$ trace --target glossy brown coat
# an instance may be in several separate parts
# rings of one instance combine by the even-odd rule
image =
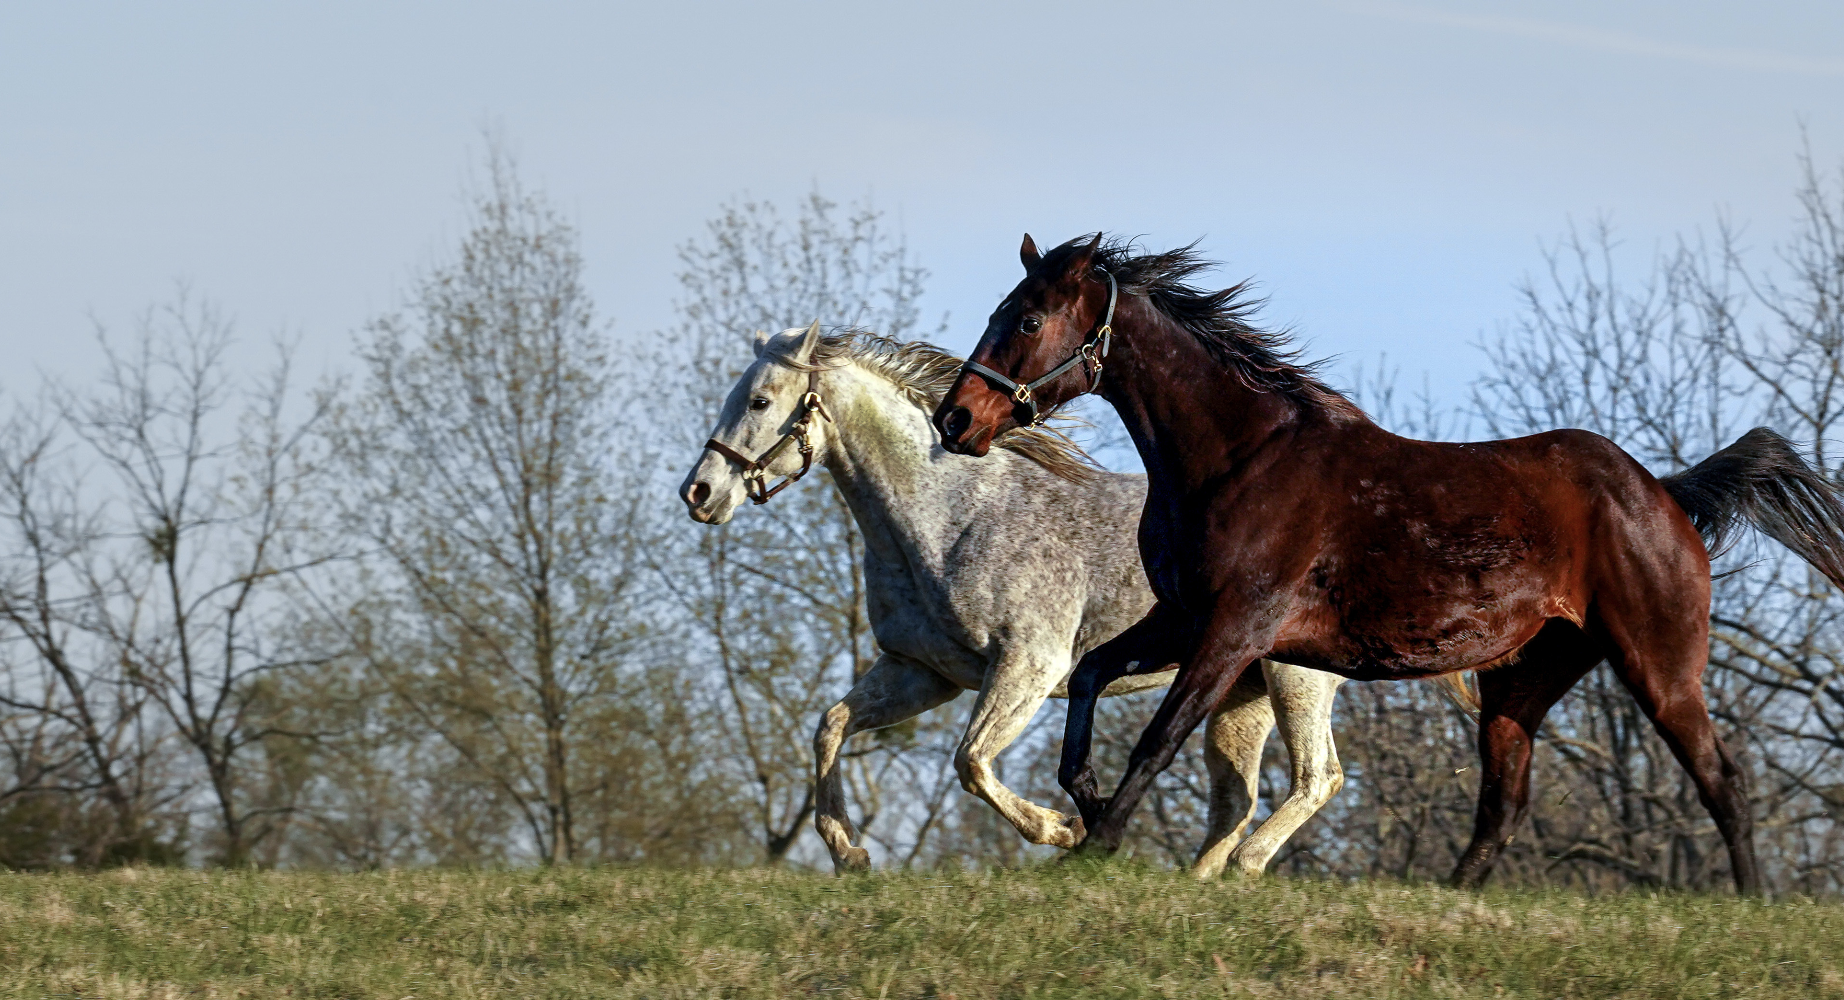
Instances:
[[[1040,258],[1028,237],[1022,252],[1028,275],[997,308],[971,358],[1021,382],[1051,369],[1093,335],[1106,299],[1105,266],[1121,284],[1111,353],[1099,375],[1079,367],[1039,391],[1045,411],[1092,387],[1117,409],[1147,468],[1151,487],[1139,531],[1142,558],[1158,604],[1142,622],[1087,655],[1072,676],[1062,779],[1083,813],[1089,844],[1117,848],[1131,810],[1191,731],[1220,702],[1245,667],[1264,655],[1365,680],[1424,678],[1474,668],[1480,673],[1482,782],[1474,838],[1454,875],[1459,883],[1482,881],[1526,808],[1531,739],[1548,709],[1595,664],[1607,659],[1692,777],[1729,847],[1733,877],[1742,892],[1759,889],[1743,777],[1711,726],[1699,680],[1706,665],[1710,580],[1704,537],[1670,489],[1604,437],[1573,429],[1472,445],[1413,441],[1385,431],[1284,353],[1279,339],[1248,326],[1239,288],[1206,295],[1182,283],[1204,264],[1187,251],[1141,256],[1094,241],[1073,241]],[[1114,797],[1100,797],[1088,760],[1095,693],[1118,676],[1173,664],[1181,671],[1141,740]],[[1011,399],[965,372],[935,414],[947,449],[977,455],[1016,420]],[[1702,516],[1713,534],[1743,514],[1758,519],[1759,482],[1717,469],[1692,484],[1717,498]],[[1836,578],[1843,508],[1822,484],[1830,534],[1814,558]],[[1791,450],[1770,434],[1747,442],[1782,468]],[[1735,460],[1758,472],[1770,462],[1752,452]]]

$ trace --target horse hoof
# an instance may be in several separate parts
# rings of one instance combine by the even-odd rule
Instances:
[[[1081,816],[1063,816],[1061,820],[1061,829],[1052,828],[1050,842],[1053,846],[1066,850],[1073,850],[1080,846],[1086,838],[1086,828]]]
[[[1112,796],[1103,798],[1099,797],[1086,804],[1079,800],[1077,804],[1080,811],[1080,822],[1086,823],[1099,822],[1111,804]]]
[[[835,873],[841,875],[846,873],[867,871],[872,867],[868,850],[858,847],[849,847],[835,857]]]

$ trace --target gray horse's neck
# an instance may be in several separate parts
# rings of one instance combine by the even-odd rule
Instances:
[[[849,364],[824,374],[822,392],[835,420],[822,460],[851,508],[872,553],[886,558],[898,555],[897,549],[932,551],[934,536],[951,526],[942,517],[953,505],[948,499],[962,477],[983,472],[938,450],[928,414],[886,380]],[[1001,473],[997,461],[990,472]]]

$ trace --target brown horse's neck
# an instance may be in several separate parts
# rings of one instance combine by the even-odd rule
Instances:
[[[1098,394],[1114,406],[1137,447],[1152,481],[1183,493],[1232,471],[1278,440],[1331,420],[1362,419],[1356,412],[1329,414],[1280,392],[1250,388],[1236,372],[1213,356],[1196,337],[1138,295],[1122,298],[1117,313],[1111,356],[1107,360]]]

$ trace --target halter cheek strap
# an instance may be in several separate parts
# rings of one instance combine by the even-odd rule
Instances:
[[[746,491],[753,504],[764,505],[774,496],[803,477],[810,471],[814,450],[808,436],[814,414],[831,421],[818,392],[819,372],[814,370],[808,373],[808,387],[799,404],[800,410],[791,429],[757,458],[753,459],[713,437],[707,440],[704,446],[741,465]],[[767,467],[790,442],[795,443],[802,458],[802,467],[771,488],[767,484]]]
[[[1105,315],[1099,327],[1072,356],[1043,375],[1028,382],[1019,382],[979,363],[968,361],[963,369],[979,375],[990,383],[1010,393],[1015,403],[1025,409],[1028,423],[1033,426],[1042,424],[1045,418],[1040,412],[1035,399],[1035,391],[1080,364],[1088,376],[1089,391],[1093,391],[1102,371],[1102,359],[1109,355],[1112,333],[1111,324],[1117,300],[1117,284],[1111,273],[1104,269],[1098,268],[1108,280],[1109,292]]]

